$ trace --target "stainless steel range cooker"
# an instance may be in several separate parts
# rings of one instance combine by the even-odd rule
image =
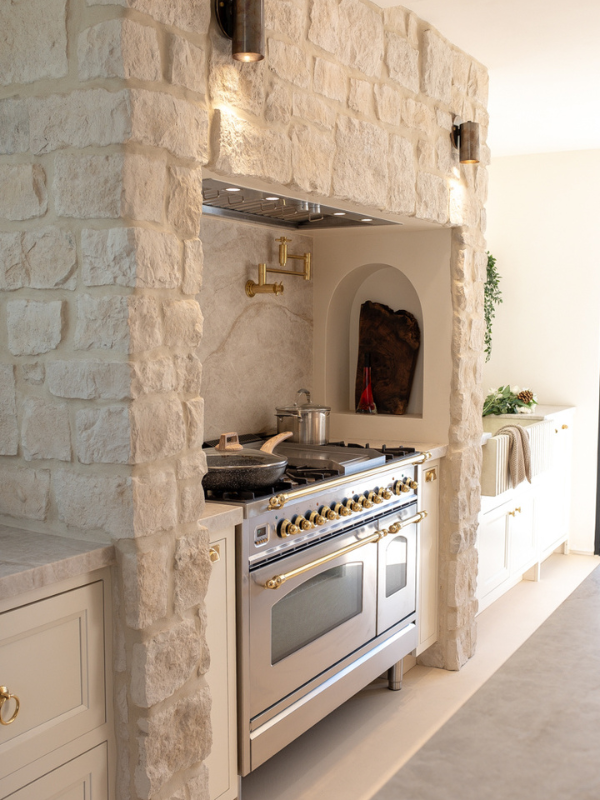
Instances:
[[[208,499],[241,505],[245,515],[237,546],[238,684],[239,763],[242,776],[249,773],[386,670],[392,689],[400,688],[400,660],[417,647],[418,524],[427,514],[420,506],[416,468],[430,456],[408,448],[376,450],[344,445],[307,446],[283,443],[275,451],[288,458],[289,466],[284,481],[261,495],[226,493]],[[241,437],[246,446],[255,447],[261,443],[249,436]]]

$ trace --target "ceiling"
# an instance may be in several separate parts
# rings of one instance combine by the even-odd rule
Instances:
[[[489,109],[491,120],[488,142],[494,156],[592,149],[600,149],[600,0],[571,0],[567,3],[557,0],[404,0],[400,4],[394,0],[372,0],[381,7],[402,5],[433,25],[443,36],[485,65],[490,73]]]

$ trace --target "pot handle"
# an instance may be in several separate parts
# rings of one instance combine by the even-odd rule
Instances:
[[[238,451],[243,449],[243,447],[239,442],[237,432],[230,432],[228,433],[221,434],[219,444],[215,446],[215,450],[222,452]]]
[[[311,402],[311,393],[309,390],[305,389],[300,389],[297,391],[297,395],[302,395],[303,393],[306,397],[306,401],[309,405]]]
[[[283,441],[288,438],[292,436],[293,432],[291,431],[287,431],[278,434],[274,436],[269,439],[261,446],[260,450],[264,452],[272,454],[275,447]]]

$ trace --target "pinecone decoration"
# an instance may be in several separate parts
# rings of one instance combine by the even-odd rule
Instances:
[[[529,404],[533,401],[534,397],[533,393],[529,390],[524,390],[518,393],[517,398],[525,404]]]

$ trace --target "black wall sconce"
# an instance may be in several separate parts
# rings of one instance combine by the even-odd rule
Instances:
[[[459,157],[460,163],[468,164],[471,163],[479,163],[480,160],[479,123],[473,122],[462,122],[459,118],[455,118],[451,136],[454,147],[459,149]]]
[[[232,40],[232,57],[236,60],[243,62],[254,62],[264,59],[265,53],[264,18],[264,0],[214,0],[215,15],[221,31],[224,36]]]

